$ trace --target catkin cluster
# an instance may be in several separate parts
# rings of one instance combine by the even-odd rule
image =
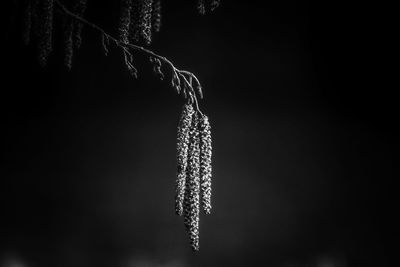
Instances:
[[[194,110],[191,104],[185,104],[183,108],[178,128],[177,147],[177,174],[176,187],[175,210],[178,215],[183,215],[185,227],[189,234],[191,247],[196,252],[199,248],[199,223],[200,203],[202,202],[203,211],[208,215],[211,211],[211,128],[207,117]]]
[[[150,45],[152,38],[152,32],[157,32],[160,30],[161,22],[161,0],[121,0],[121,10],[119,30],[120,34],[120,41],[127,43],[134,43],[143,42]]]
[[[31,8],[35,8],[33,17],[35,25],[35,33],[37,38],[38,58],[40,66],[45,66],[47,62],[47,58],[52,51],[52,43],[53,21],[53,0],[44,0],[40,1],[34,1],[33,5],[30,5]]]
[[[48,58],[53,49],[54,16],[54,0],[24,0],[24,5],[22,39],[27,46],[33,39],[35,39],[38,51],[38,61],[41,66],[46,66]],[[64,60],[65,65],[70,69],[72,64],[73,50],[79,48],[82,42],[81,35],[83,24],[80,22],[66,15],[63,19],[64,23],[63,27],[64,43],[64,47],[65,51]],[[85,11],[87,0],[75,0],[67,2],[71,9],[77,16],[82,17]]]

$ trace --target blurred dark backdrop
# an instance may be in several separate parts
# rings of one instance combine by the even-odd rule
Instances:
[[[145,56],[136,54],[139,80],[129,77],[119,50],[111,48],[109,56],[103,57],[99,34],[88,28],[84,29],[82,46],[74,58],[72,72],[62,66],[63,52],[60,33],[55,39],[56,47],[46,68],[38,67],[34,46],[24,47],[20,38],[19,15],[9,17],[3,35],[2,66],[1,119],[2,129],[0,261],[1,267],[62,266],[122,266],[177,266],[307,266],[330,267],[359,266],[386,266],[389,247],[386,242],[392,220],[394,195],[389,192],[392,184],[395,107],[394,93],[379,81],[375,42],[379,35],[366,2],[282,1],[223,1],[220,8],[206,16],[197,15],[194,1],[163,1],[162,31],[154,37],[151,49],[171,59],[178,67],[194,72],[203,83],[205,99],[199,103],[212,122],[214,147],[213,214],[200,219],[200,252],[191,252],[181,218],[174,215],[175,148],[176,128],[183,101],[166,82],[157,80]],[[89,1],[87,18],[115,35],[119,15],[118,1]]]

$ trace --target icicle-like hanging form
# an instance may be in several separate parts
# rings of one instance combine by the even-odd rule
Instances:
[[[211,131],[211,127],[207,116],[205,114],[200,120],[200,143],[201,153],[200,166],[201,186],[202,206],[203,210],[206,214],[210,214],[212,209],[211,202],[211,190],[212,168],[212,146]]]
[[[188,156],[188,161],[186,181],[186,186],[184,202],[184,223],[189,235],[191,247],[195,251],[199,250],[199,222],[200,200],[200,143],[198,126],[199,122],[199,115],[197,111],[193,116],[192,123],[190,129],[190,140]]]
[[[181,216],[183,212],[183,204],[185,191],[186,181],[186,176],[189,144],[190,140],[189,132],[192,122],[192,118],[194,111],[193,107],[189,104],[185,104],[183,108],[180,120],[178,127],[177,146],[177,175],[176,188],[175,207],[175,211],[177,215]]]

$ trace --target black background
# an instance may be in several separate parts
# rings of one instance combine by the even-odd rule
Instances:
[[[194,1],[163,1],[163,28],[154,38],[150,48],[173,61],[176,66],[196,73],[203,85],[205,99],[200,102],[201,108],[210,118],[213,129],[213,214],[200,219],[200,252],[192,253],[182,219],[174,215],[174,198],[176,127],[184,99],[176,94],[167,81],[158,81],[146,57],[139,53],[134,56],[140,79],[132,79],[126,69],[120,50],[110,47],[110,56],[104,57],[98,33],[89,28],[84,28],[82,48],[76,52],[71,72],[64,67],[61,28],[57,25],[54,51],[45,69],[38,66],[35,45],[23,46],[20,37],[20,16],[7,6],[10,15],[3,33],[6,46],[2,52],[2,88],[1,95],[2,133],[0,261],[2,267],[27,266],[293,266],[341,267],[346,266],[387,266],[389,246],[385,240],[395,233],[390,230],[395,195],[389,192],[392,185],[395,108],[395,98],[391,87],[384,86],[378,74],[382,66],[378,62],[382,48],[376,44],[380,37],[373,6],[358,2],[292,1],[226,1],[212,14],[201,16],[196,12]],[[119,13],[118,1],[89,1],[86,17],[116,36]]]

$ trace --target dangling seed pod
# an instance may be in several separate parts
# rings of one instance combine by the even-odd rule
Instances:
[[[175,207],[175,211],[177,215],[181,216],[183,212],[183,204],[185,191],[187,166],[189,143],[190,139],[189,130],[191,126],[192,122],[192,117],[194,113],[193,107],[189,104],[185,104],[183,108],[180,120],[178,127],[177,146],[177,173],[176,190]]]
[[[202,199],[202,206],[203,210],[206,214],[210,214],[212,209],[211,202],[211,189],[212,167],[212,146],[211,131],[211,127],[207,116],[205,114],[200,120],[200,145],[201,149],[200,170],[201,181]]]
[[[153,3],[152,13],[151,17],[152,23],[152,30],[155,32],[159,32],[161,27],[161,0],[155,0]]]
[[[40,12],[39,16],[40,24],[38,46],[39,52],[38,56],[40,65],[45,66],[47,62],[47,59],[52,50],[52,42],[53,20],[53,0],[42,0],[40,3]]]
[[[193,116],[192,124],[190,128],[190,139],[188,161],[186,181],[186,185],[184,205],[184,223],[189,235],[191,247],[196,252],[199,248],[199,222],[200,200],[200,144],[198,127],[199,119],[197,111]]]
[[[129,41],[128,36],[129,38],[129,30],[131,22],[131,14],[132,4],[132,0],[121,0],[121,13],[119,29],[120,41],[127,44]]]

